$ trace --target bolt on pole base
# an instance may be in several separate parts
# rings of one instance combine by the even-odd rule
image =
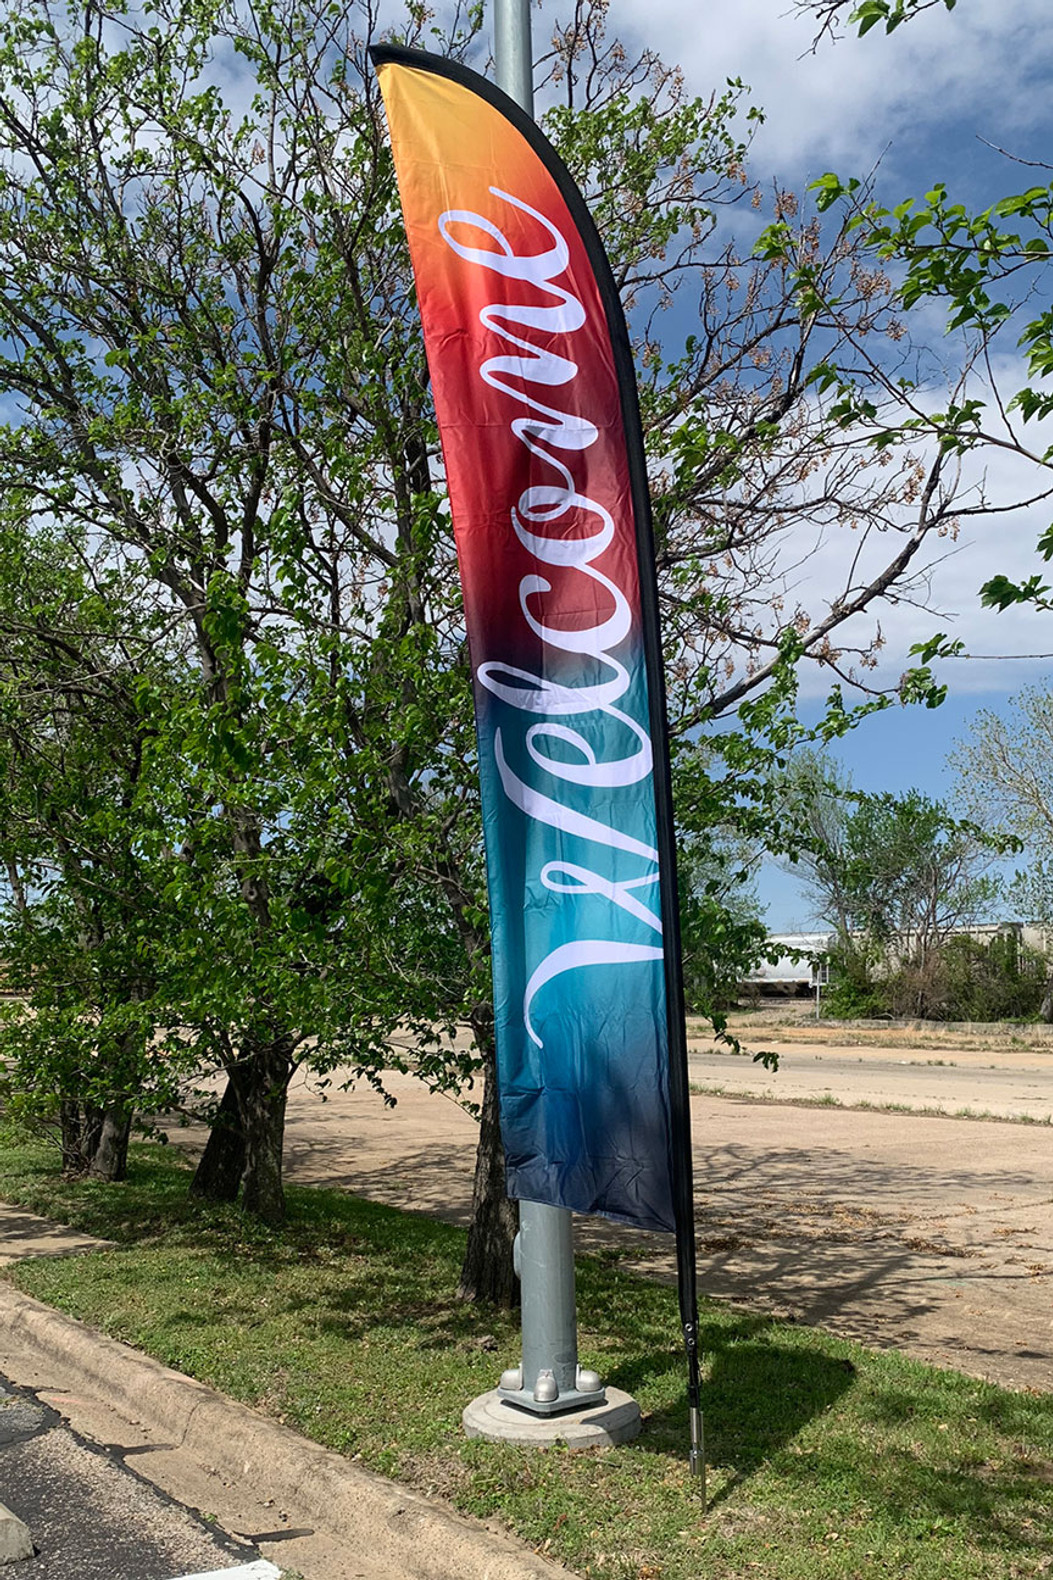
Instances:
[[[537,1400],[532,1393],[523,1390],[515,1391],[498,1388],[498,1395],[506,1403],[525,1410],[531,1414],[546,1417],[605,1406],[607,1402],[606,1389],[590,1393],[572,1391],[552,1401]]]
[[[577,1386],[552,1393],[551,1387],[546,1385],[550,1374],[541,1373],[533,1390],[522,1386],[522,1372],[520,1367],[503,1373],[497,1391],[498,1396],[505,1402],[539,1416],[550,1416],[572,1411],[581,1411],[607,1404],[607,1392],[596,1373],[579,1370]]]

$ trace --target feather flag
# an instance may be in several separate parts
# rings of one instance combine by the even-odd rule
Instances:
[[[500,1111],[509,1195],[670,1231],[691,1205],[686,1068],[666,727],[648,494],[630,346],[614,280],[588,211],[568,173],[533,122],[504,94],[459,64],[415,51],[380,46],[372,51],[384,97],[431,373],[462,582],[474,687],[491,920]]]

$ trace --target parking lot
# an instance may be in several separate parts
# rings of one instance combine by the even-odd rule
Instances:
[[[12,1563],[6,1572],[25,1580],[199,1580],[220,1575],[226,1580],[277,1580],[279,1569],[263,1561],[250,1544],[238,1544],[137,1476],[121,1455],[75,1434],[54,1409],[26,1390],[17,1390],[0,1377],[0,1502],[25,1525],[35,1554]]]
[[[752,1021],[748,1035],[766,1047],[780,1045],[781,1069],[775,1074],[695,1038],[692,1057],[692,1101],[701,1292],[822,1326],[1015,1387],[1053,1388],[1053,1129],[1044,1119],[1053,1104],[1053,1044],[982,1046],[983,1038],[926,1031],[900,1035],[876,1031],[859,1042],[803,1024],[781,1030]],[[474,1121],[448,1097],[433,1096],[409,1077],[393,1076],[390,1084],[398,1106],[389,1110],[372,1090],[333,1091],[325,1104],[303,1084],[292,1091],[286,1142],[289,1179],[344,1186],[373,1198],[463,1222],[468,1214],[476,1132]],[[586,1220],[579,1224],[578,1245],[620,1244],[630,1264],[661,1278],[673,1273],[670,1240]],[[952,1116],[959,1110],[1031,1112],[1037,1122]]]

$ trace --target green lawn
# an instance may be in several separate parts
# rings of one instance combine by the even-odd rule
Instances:
[[[21,1263],[8,1274],[20,1288],[273,1415],[326,1445],[480,1516],[499,1516],[523,1538],[584,1574],[618,1580],[735,1580],[761,1576],[776,1580],[963,1580],[1053,1574],[1053,1397],[1014,1393],[804,1329],[710,1304],[702,1312],[711,1506],[704,1518],[689,1488],[682,1364],[674,1292],[619,1270],[616,1258],[578,1261],[582,1360],[637,1397],[645,1414],[644,1433],[631,1447],[575,1454],[466,1442],[459,1430],[460,1408],[518,1359],[516,1326],[494,1311],[464,1308],[453,1298],[464,1236],[454,1228],[325,1189],[290,1189],[290,1223],[279,1233],[252,1226],[234,1209],[202,1210],[187,1202],[187,1170],[178,1154],[157,1146],[137,1148],[127,1186],[69,1185],[48,1172],[54,1160],[34,1146],[7,1137],[0,1145],[0,1196],[121,1243],[111,1252]]]

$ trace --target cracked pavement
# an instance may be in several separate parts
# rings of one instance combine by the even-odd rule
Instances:
[[[57,1412],[29,1390],[15,1389],[0,1377],[0,1500],[28,1526],[37,1553],[9,1568],[13,1580],[163,1580],[237,1569],[258,1559],[256,1548],[237,1543],[136,1475],[123,1459],[132,1451],[98,1446],[68,1428]]]

